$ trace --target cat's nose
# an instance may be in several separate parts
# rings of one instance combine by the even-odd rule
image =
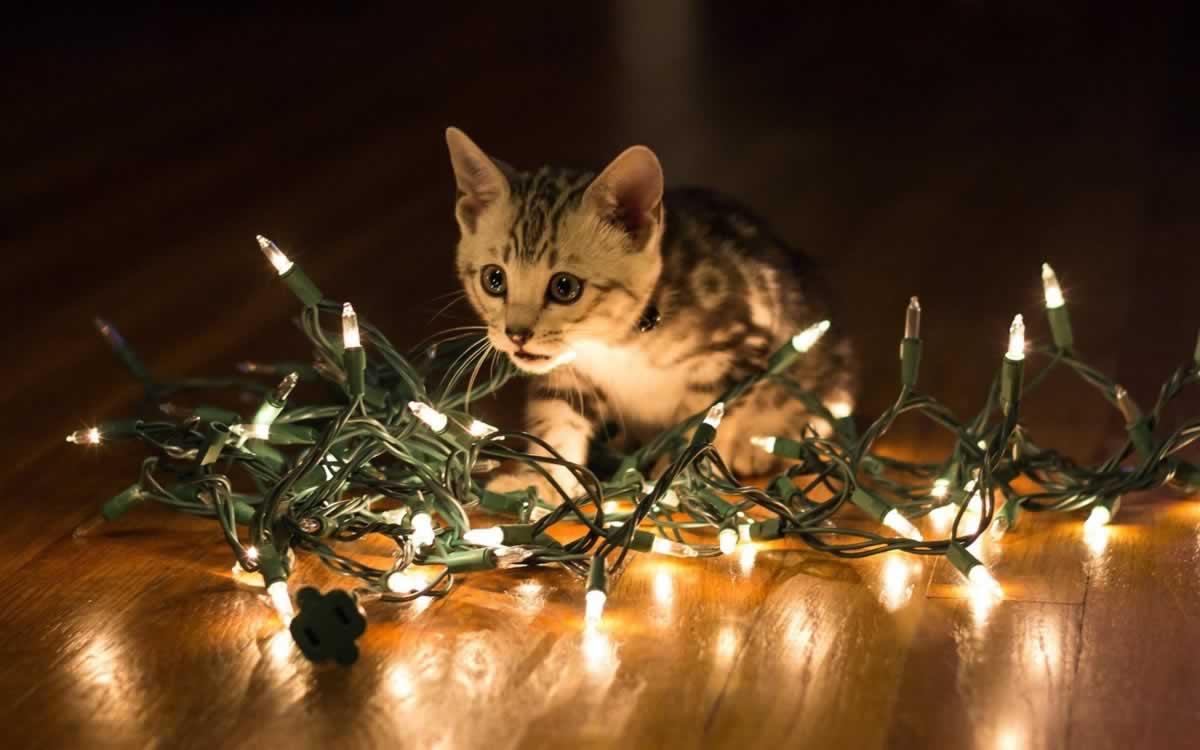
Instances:
[[[523,346],[532,336],[532,331],[527,328],[506,328],[505,332],[509,339],[514,342],[517,346]]]

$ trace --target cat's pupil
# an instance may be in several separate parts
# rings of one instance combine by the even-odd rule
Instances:
[[[575,301],[580,296],[582,289],[582,281],[568,273],[560,273],[552,278],[548,292],[548,296],[552,301],[564,304],[569,304]]]
[[[496,265],[488,265],[482,271],[482,278],[485,291],[494,296],[502,296],[506,290],[506,281],[504,271]]]

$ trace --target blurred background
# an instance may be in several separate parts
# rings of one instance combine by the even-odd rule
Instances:
[[[464,2],[274,15],[264,10],[26,11],[10,18],[2,34],[3,263],[3,404],[11,420],[37,420],[39,436],[5,434],[14,473],[61,446],[65,431],[126,410],[138,392],[91,327],[93,314],[110,318],[161,377],[228,372],[239,359],[305,359],[304,341],[288,322],[298,307],[256,250],[255,233],[273,237],[335,299],[348,299],[402,345],[470,320],[465,308],[434,316],[457,283],[452,274],[454,187],[442,137],[446,125],[462,126],[488,152],[522,168],[548,163],[599,168],[627,145],[645,143],[659,153],[670,184],[703,184],[737,196],[769,219],[784,237],[824,261],[839,296],[837,324],[855,336],[865,369],[860,415],[870,418],[895,398],[904,306],[915,293],[925,308],[923,389],[962,413],[978,408],[1003,353],[1009,319],[1025,312],[1035,341],[1049,340],[1041,308],[1040,263],[1049,259],[1062,279],[1084,359],[1117,376],[1143,404],[1196,344],[1200,225],[1192,204],[1198,188],[1196,73],[1183,23],[1140,5],[960,2],[851,8],[839,3],[740,3],[624,0],[608,3],[477,4]],[[1029,401],[1028,421],[1041,442],[1093,460],[1120,422],[1095,394],[1065,377],[1052,379]],[[920,448],[947,444],[931,427],[902,424],[897,439]]]

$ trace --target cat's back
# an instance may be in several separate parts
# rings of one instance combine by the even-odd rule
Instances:
[[[667,190],[664,195],[666,226],[663,241],[664,279],[677,306],[693,306],[708,313],[715,323],[722,318],[746,318],[747,326],[774,339],[794,331],[796,326],[824,315],[827,309],[827,297],[817,264],[798,248],[782,239],[763,218],[738,200],[706,188],[684,187]]]

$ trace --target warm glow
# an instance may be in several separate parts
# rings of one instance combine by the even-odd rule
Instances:
[[[685,557],[690,558],[699,556],[699,554],[692,546],[661,537],[656,537],[651,546],[651,551],[655,553],[660,554],[677,557]]]
[[[352,349],[361,348],[361,340],[357,316],[352,305],[348,302],[343,304],[342,317],[343,347],[346,349]]]
[[[704,419],[704,423],[714,428],[718,428],[725,414],[725,407],[723,402],[718,402],[709,409]]]
[[[230,432],[247,440],[268,440],[270,436],[270,424],[238,424],[230,427]]]
[[[66,441],[73,444],[82,445],[99,445],[101,441],[102,437],[100,430],[96,427],[89,428],[78,430],[70,434],[66,437]]]
[[[749,438],[749,442],[753,445],[769,453],[774,453],[774,449],[776,444],[776,438],[772,436],[753,436]]]
[[[1085,528],[1093,529],[1103,527],[1109,524],[1112,519],[1112,514],[1109,508],[1102,505],[1095,505],[1092,509],[1088,518],[1085,523]]]
[[[257,235],[257,240],[261,250],[280,276],[282,276],[288,272],[293,268],[294,264],[283,252],[277,245],[267,238],[261,235]]]
[[[590,629],[598,626],[602,619],[607,596],[604,591],[596,590],[591,590],[586,593],[585,600],[585,623]]]
[[[1052,309],[1061,307],[1065,305],[1065,299],[1059,283],[1055,273],[1051,266],[1047,263],[1043,263],[1042,268],[1042,276],[1046,307]]]
[[[267,592],[275,609],[284,625],[288,627],[295,615],[294,607],[285,581],[276,581],[267,586]]]
[[[472,529],[464,533],[463,537],[464,541],[481,546],[492,547],[496,547],[502,545],[504,541],[504,531],[499,527],[491,527],[487,528]]]
[[[429,513],[422,511],[413,515],[411,522],[413,531],[412,538],[413,542],[418,548],[430,545],[434,542],[435,536],[432,522],[432,518]]]
[[[478,419],[474,419],[467,428],[469,433],[474,437],[479,438],[484,438],[498,431],[497,428]]]
[[[722,528],[718,535],[718,540],[720,551],[724,554],[731,554],[736,549],[739,539],[739,534],[737,530],[730,527]]]
[[[659,569],[655,574],[653,587],[655,598],[660,605],[670,605],[673,599],[673,581],[670,571],[665,569]]]
[[[1001,600],[1004,596],[1003,589],[987,568],[983,564],[978,564],[969,569],[967,576],[973,595],[986,595]]]
[[[831,324],[829,320],[823,320],[807,328],[794,336],[791,341],[792,346],[798,353],[806,353],[812,348],[829,329]]]
[[[1016,314],[1010,327],[1008,347],[1006,357],[1011,360],[1016,361],[1023,360],[1025,355],[1025,326],[1022,315]]]
[[[923,537],[918,529],[896,509],[892,509],[886,513],[881,522],[903,536],[916,541],[923,541]]]
[[[409,401],[408,406],[409,410],[419,419],[435,432],[439,433],[445,430],[448,424],[448,417],[430,406],[421,402],[415,401]]]
[[[827,408],[832,416],[836,419],[843,419],[849,417],[853,411],[853,404],[847,400],[836,400],[827,404]]]

